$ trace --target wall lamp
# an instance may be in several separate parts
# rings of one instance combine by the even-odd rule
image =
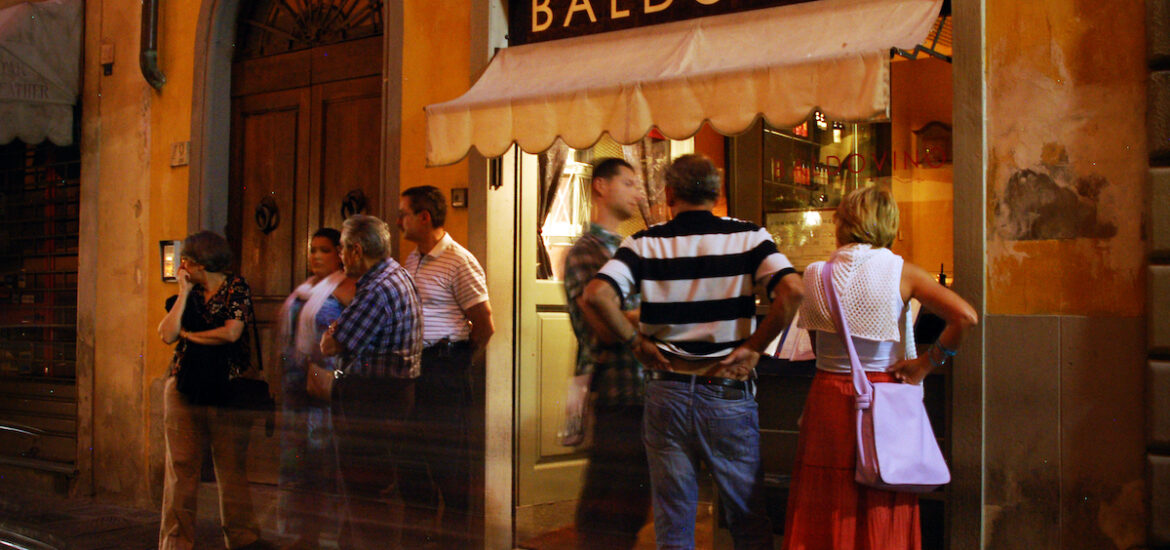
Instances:
[[[161,263],[160,261],[161,277],[163,282],[177,282],[177,272],[179,268],[182,241],[176,240],[165,240],[159,242]]]

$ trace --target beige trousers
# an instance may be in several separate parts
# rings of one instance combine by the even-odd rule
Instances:
[[[166,458],[159,544],[160,550],[188,550],[194,548],[197,494],[202,468],[203,449],[209,442],[211,451],[219,496],[221,523],[227,548],[237,548],[258,541],[260,531],[253,512],[245,465],[251,419],[246,413],[216,407],[193,405],[177,390],[175,377],[167,379],[164,390],[164,415]]]

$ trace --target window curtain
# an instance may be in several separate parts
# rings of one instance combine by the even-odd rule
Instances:
[[[557,140],[547,152],[547,163],[541,180],[538,199],[537,226],[537,239],[538,279],[549,279],[553,277],[553,270],[543,234],[543,228],[555,199],[560,190],[564,169],[571,150],[563,141]]]
[[[670,214],[665,195],[665,174],[669,164],[669,141],[644,137],[641,141],[634,144],[621,146],[625,160],[635,167],[644,185],[645,200],[640,203],[641,214],[647,227],[668,221]]]

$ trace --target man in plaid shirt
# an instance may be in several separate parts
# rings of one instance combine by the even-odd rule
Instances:
[[[345,508],[339,545],[344,548],[383,548],[396,546],[402,519],[392,517],[388,494],[396,485],[396,467],[403,452],[403,425],[414,404],[414,379],[419,376],[422,345],[421,307],[410,275],[390,256],[390,235],[388,225],[376,217],[357,215],[346,220],[343,225],[341,254],[347,276],[360,277],[354,299],[322,338],[321,347],[325,356],[340,355],[342,367],[336,372],[331,392],[333,420]]]
[[[650,508],[650,477],[641,431],[645,377],[642,366],[628,349],[608,330],[601,331],[591,328],[579,303],[586,286],[600,268],[611,258],[622,241],[616,231],[620,223],[638,214],[642,195],[640,183],[630,164],[619,158],[606,158],[595,163],[591,185],[592,219],[588,229],[569,251],[565,259],[564,282],[571,322],[578,341],[577,382],[588,386],[598,394],[594,414],[594,440],[576,519],[581,548],[616,549],[633,548],[639,530],[648,519]],[[637,298],[626,301],[625,308],[631,317],[636,316]]]

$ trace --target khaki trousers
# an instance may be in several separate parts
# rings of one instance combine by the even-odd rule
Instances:
[[[164,390],[164,415],[166,458],[159,544],[160,550],[189,550],[195,546],[196,503],[205,445],[210,445],[219,496],[221,523],[227,548],[238,548],[259,540],[260,529],[254,515],[245,467],[251,419],[246,412],[207,406],[192,405],[176,388],[176,378],[167,379]]]

